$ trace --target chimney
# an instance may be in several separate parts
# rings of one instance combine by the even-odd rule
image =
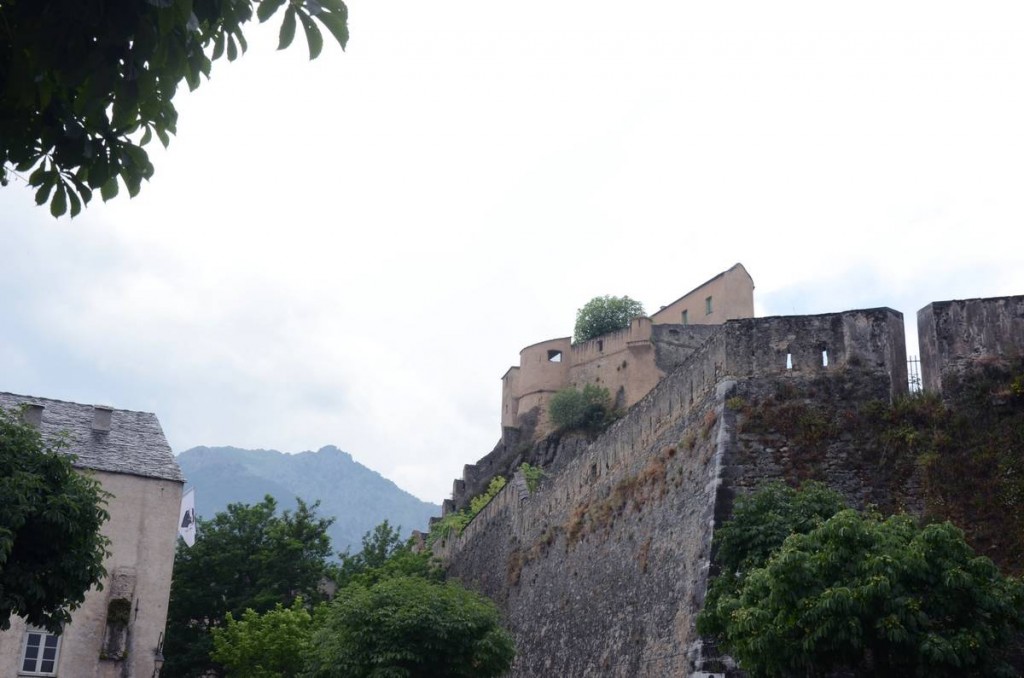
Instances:
[[[27,404],[23,406],[22,413],[22,418],[25,423],[37,429],[41,428],[42,414],[45,406],[38,404]]]
[[[113,409],[112,407],[96,405],[94,408],[92,427],[92,431],[105,432],[109,432],[111,425],[111,417]]]

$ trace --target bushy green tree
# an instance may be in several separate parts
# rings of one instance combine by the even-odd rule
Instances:
[[[611,398],[608,390],[593,384],[586,384],[582,390],[570,387],[559,391],[552,396],[548,405],[549,419],[556,428],[563,431],[584,431],[594,433],[604,429],[613,420]]]
[[[400,538],[400,528],[394,529],[386,520],[362,537],[363,550],[353,555],[341,554],[342,561],[335,574],[335,580],[340,589],[354,582],[367,586],[386,578],[402,576],[417,576],[439,582],[443,577],[443,573],[434,561],[429,551],[414,552],[409,542],[403,543]]]
[[[278,45],[283,49],[291,43],[298,24],[303,27],[311,59],[321,52],[323,40],[319,26],[326,28],[343,48],[348,40],[347,9],[342,0],[108,0],[100,3],[77,0],[0,0],[0,185],[7,185],[11,173],[25,173],[40,205],[49,202],[52,215],[77,214],[98,189],[105,201],[117,195],[121,181],[133,197],[154,171],[144,147],[155,136],[165,147],[176,130],[177,112],[172,100],[182,81],[194,90],[211,71],[213,61],[225,56],[231,61],[248,48],[243,29],[255,17],[261,22],[283,13]]]
[[[645,316],[645,311],[641,303],[627,296],[617,297],[606,295],[593,298],[577,311],[574,333],[574,341],[578,343],[612,332],[629,327],[633,318]]]
[[[370,587],[355,583],[343,589],[325,613],[323,624],[313,635],[308,674],[312,678],[486,678],[503,675],[510,667],[515,652],[511,637],[501,628],[497,609],[489,600],[454,583],[438,583],[419,577],[396,577],[382,580]]]
[[[29,623],[56,632],[70,619],[71,612],[79,607],[90,587],[101,583],[106,573],[103,566],[108,541],[100,531],[109,516],[104,507],[109,496],[95,479],[72,468],[72,457],[64,453],[62,440],[46,442],[36,429],[22,422],[18,414],[0,409],[0,630],[9,629],[11,615],[20,615]]]
[[[296,598],[289,609],[279,603],[271,610],[261,615],[250,609],[246,610],[239,621],[229,612],[226,617],[224,626],[212,629],[213,646],[212,659],[226,667],[228,675],[243,678],[288,678],[300,676],[310,649],[313,626],[313,616],[305,608],[301,598]]]
[[[220,676],[224,668],[210,659],[213,643],[211,629],[222,624],[228,612],[239,620],[248,608],[260,613],[272,609],[278,603],[290,606],[298,596],[311,603],[323,599],[322,583],[330,571],[328,560],[332,552],[327,530],[333,521],[316,515],[317,504],[310,506],[299,500],[295,511],[278,514],[276,501],[268,495],[259,505],[230,504],[225,512],[217,513],[212,520],[198,520],[196,544],[190,549],[180,542],[175,558],[165,646],[166,663],[162,675],[174,678],[206,676],[208,671]]]
[[[988,558],[978,557],[965,542],[961,531],[948,523],[919,526],[905,514],[887,518],[846,508],[822,519],[833,508],[831,500],[817,488],[815,499],[795,494],[803,509],[770,510],[786,494],[775,489],[767,501],[756,497],[736,510],[744,523],[729,538],[742,534],[724,559],[739,570],[723,573],[725,585],[713,586],[698,621],[699,631],[717,636],[721,644],[753,678],[797,675],[822,676],[841,668],[858,676],[1015,676],[1001,654],[1014,633],[1024,627],[1024,588],[1018,580],[1003,577]],[[789,522],[797,529],[773,550],[770,545]],[[759,535],[757,505],[763,509],[764,538]]]

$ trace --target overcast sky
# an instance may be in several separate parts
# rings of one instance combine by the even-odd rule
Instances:
[[[322,58],[310,64],[300,33],[292,50],[275,52],[276,28],[252,36],[249,53],[235,63],[216,62],[211,81],[178,96],[179,133],[167,151],[151,151],[157,174],[135,200],[97,201],[79,218],[54,220],[16,183],[0,191],[0,390],[156,412],[176,453],[197,445],[229,445],[297,452],[334,444],[423,499],[440,502],[463,467],[489,451],[499,437],[500,378],[526,344],[571,333],[576,309],[596,294],[631,295],[653,311],[738,261],[753,275],[758,315],[819,313],[885,305],[903,312],[913,329],[917,310],[932,300],[1024,294],[1024,16],[1019,3],[879,2],[839,3],[528,0],[512,4],[462,0],[351,0],[349,50],[327,44]]]

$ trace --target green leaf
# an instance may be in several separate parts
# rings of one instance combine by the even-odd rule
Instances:
[[[312,19],[304,12],[299,12],[299,19],[301,20],[306,36],[308,45],[310,60],[317,58],[321,52],[323,47],[323,40],[322,35]]]
[[[66,188],[62,182],[57,187],[57,188],[50,205],[50,212],[53,217],[58,218],[67,212],[67,195]]]
[[[238,49],[235,41],[233,36],[229,35],[227,38],[227,55],[229,61],[233,61],[237,58],[238,54]]]
[[[140,145],[144,146],[148,144],[152,139],[152,129],[147,126],[142,137],[140,141]]]
[[[169,144],[169,136],[167,131],[162,127],[158,126],[156,129],[157,134],[163,146],[167,148]]]
[[[345,17],[332,14],[323,13],[317,15],[317,19],[330,31],[343,50],[347,45],[349,34]]]
[[[219,59],[224,54],[226,39],[225,33],[221,30],[216,36],[214,43],[214,48],[212,54],[212,59],[215,60]]]
[[[47,202],[54,185],[53,181],[45,181],[36,192],[35,199],[37,205],[42,205]]]
[[[285,4],[286,0],[262,0],[259,4],[257,10],[257,16],[260,23],[266,22],[278,9]]]
[[[113,176],[105,183],[104,183],[101,189],[101,196],[105,202],[117,196],[119,191],[119,185],[117,176]]]
[[[279,39],[279,43],[278,50],[285,49],[293,42],[296,26],[296,10],[293,4],[287,10],[280,30]]]
[[[80,214],[82,207],[81,201],[78,195],[72,190],[67,192],[67,195],[70,202],[70,215],[72,219],[79,214]]]

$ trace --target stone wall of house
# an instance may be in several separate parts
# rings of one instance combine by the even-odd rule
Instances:
[[[60,648],[60,675],[78,678],[148,678],[153,674],[155,652],[164,632],[177,533],[177,521],[181,498],[182,482],[98,471],[92,473],[112,496],[108,502],[109,519],[102,531],[110,540],[110,553],[103,563],[108,575],[102,591],[91,589],[70,624],[63,630]],[[17,676],[25,628],[21,618],[12,618],[11,629],[0,634],[0,674]],[[116,599],[125,601],[131,610],[126,624],[111,623],[111,604]]]

